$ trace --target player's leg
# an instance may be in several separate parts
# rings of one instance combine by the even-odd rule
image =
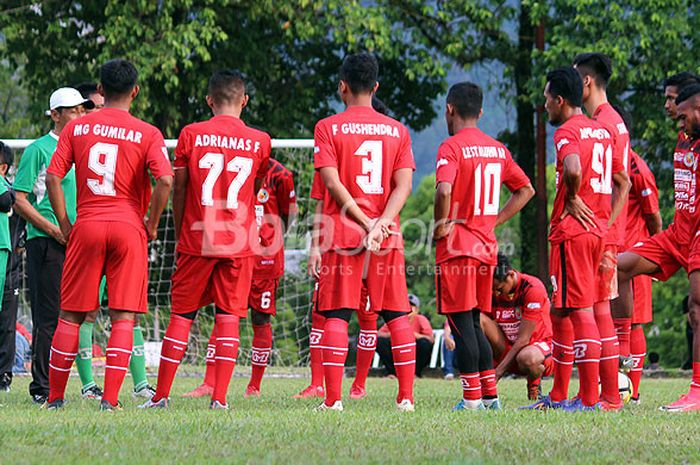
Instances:
[[[58,323],[51,346],[51,353],[49,361],[49,393],[46,405],[49,409],[62,407],[67,383],[70,375],[71,368],[76,357],[78,348],[80,326],[86,313],[62,311],[59,316]]]
[[[205,373],[203,383],[193,390],[183,395],[186,398],[198,398],[211,396],[216,380],[216,365],[215,361],[216,347],[216,329],[214,325],[208,342],[205,363]]]
[[[273,334],[270,321],[272,316],[276,314],[276,294],[279,280],[253,280],[248,304],[251,309],[251,317],[253,329],[252,352],[251,356],[252,372],[250,380],[243,397],[258,397],[260,393],[260,385],[271,354]]]
[[[423,369],[429,365],[432,353],[433,348],[433,344],[428,339],[424,338],[416,339],[416,350],[415,373],[416,377],[422,377],[422,373]]]
[[[490,344],[493,354],[494,360],[500,360],[504,355],[508,347],[508,342],[505,335],[496,322],[482,313],[481,316],[481,327],[483,332]]]
[[[119,405],[119,393],[128,369],[130,359],[133,348],[133,333],[135,313],[131,311],[126,311],[110,309],[111,331],[106,350],[106,362],[105,369],[104,390],[102,398],[101,409],[107,409],[114,408]]]
[[[539,380],[545,371],[544,361],[545,363],[545,356],[541,350],[533,345],[528,345],[521,350],[516,357],[516,362],[520,373],[530,381]]]
[[[215,324],[217,333],[216,348],[216,381],[212,395],[210,408],[215,409],[228,409],[227,394],[229,385],[237,360],[239,345],[239,327],[240,317],[229,312],[229,309],[223,310],[217,305],[216,309]]]
[[[78,355],[75,362],[82,386],[81,391],[82,398],[95,399],[101,399],[102,392],[95,382],[92,367],[92,353],[94,324],[96,320],[99,310],[95,310],[88,313],[80,327],[79,336],[79,340]]]
[[[633,324],[631,332],[631,340],[630,344],[632,357],[634,362],[633,366],[629,373],[629,377],[632,384],[632,394],[631,398],[633,402],[638,403],[639,401],[639,388],[643,372],[644,361],[646,354],[646,338],[643,326],[640,324]]]
[[[309,351],[311,378],[311,382],[309,386],[297,394],[292,397],[295,398],[325,397],[325,392],[323,386],[324,379],[323,374],[323,363],[321,343],[325,321],[325,317],[317,311],[316,306],[317,290],[317,284],[314,289],[311,313],[311,329],[309,335]]]
[[[368,297],[366,288],[363,284],[363,289],[361,301],[357,312],[359,327],[359,332],[357,345],[356,366],[356,376],[350,390],[350,399],[360,399],[366,396],[365,384],[372,363],[377,345],[377,319],[378,315],[374,312],[369,311],[368,306]]]
[[[653,321],[652,296],[652,279],[648,276],[636,276],[632,281],[632,285],[635,298],[631,332],[630,349],[631,355],[633,362],[629,375],[632,385],[632,403],[639,403],[639,387],[643,371],[644,361],[646,354],[646,336],[642,325]]]
[[[153,397],[142,406],[145,407],[158,406],[166,408],[174,379],[178,368],[186,351],[191,327],[193,321],[199,311],[195,310],[187,313],[171,313],[170,321],[165,333],[162,344],[156,391]]]
[[[348,351],[348,324],[351,316],[354,310],[349,308],[334,310],[324,312],[325,320],[323,336],[321,340],[323,366],[326,396],[324,401],[324,405],[329,408],[336,407],[342,399],[342,381],[345,363]]]
[[[565,309],[560,309],[552,308],[551,313],[551,317],[553,332],[553,360],[554,364],[553,373],[553,386],[549,396],[552,402],[556,404],[560,404],[568,398],[570,380],[573,371],[574,359],[574,329],[572,321],[568,313]]]
[[[140,318],[137,314],[135,321],[133,332],[133,348],[129,365],[129,370],[131,374],[133,382],[133,397],[151,398],[156,390],[148,384],[146,366],[144,340],[143,331],[140,322]]]
[[[601,352],[599,366],[599,373],[601,389],[600,398],[605,408],[615,409],[623,407],[619,396],[618,377],[618,369],[620,362],[619,344],[616,333],[610,308],[610,300],[617,296],[617,279],[616,275],[617,267],[617,248],[613,245],[607,245],[604,250],[598,270],[598,295],[593,307],[595,319],[601,343]]]
[[[391,348],[392,358],[398,381],[399,389],[398,394],[396,399],[397,405],[401,405],[403,401],[408,401],[412,404],[414,403],[413,394],[413,388],[415,372],[416,356],[416,341],[406,313],[402,312],[385,310],[380,313],[388,327],[390,332]]]
[[[479,353],[479,368],[480,380],[482,391],[482,401],[487,408],[494,409],[501,409],[498,398],[496,376],[494,366],[494,362],[493,352],[491,346],[482,329],[481,322],[481,313],[490,314],[491,310],[493,282],[493,267],[485,264],[479,264],[476,270],[478,310],[472,312],[473,322]]]
[[[455,349],[463,394],[463,400],[455,406],[454,410],[475,409],[483,409],[482,393],[481,384],[479,373],[479,360],[478,347],[472,313],[471,311],[448,313],[447,318],[453,335],[455,340]]]

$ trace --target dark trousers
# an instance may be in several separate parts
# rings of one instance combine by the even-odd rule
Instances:
[[[424,368],[429,364],[433,345],[429,340],[422,338],[416,340],[416,359],[415,374],[420,377]],[[387,374],[391,375],[395,375],[395,370],[391,346],[391,341],[389,337],[379,337],[377,343],[377,347],[376,349],[381,361],[386,367]]]
[[[20,283],[19,255],[12,253],[8,256],[7,272],[2,300],[2,307],[0,311],[0,375],[8,373],[11,378],[15,355],[16,320],[19,298],[19,281]]]
[[[32,379],[29,388],[30,395],[48,395],[49,389],[48,377],[50,348],[58,320],[60,308],[60,289],[62,272],[66,249],[53,239],[41,237],[28,240],[26,244],[27,260],[27,272],[30,295],[32,319]]]

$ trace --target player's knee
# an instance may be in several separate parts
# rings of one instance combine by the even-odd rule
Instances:
[[[256,310],[251,310],[251,321],[253,325],[258,326],[262,326],[270,323],[270,315],[260,312]]]
[[[82,324],[85,318],[86,313],[65,311],[61,310],[59,316],[60,318],[71,323],[78,324],[78,325]]]
[[[349,322],[351,318],[352,314],[354,310],[350,309],[338,309],[336,310],[332,310],[323,312],[323,316],[327,319],[336,318]]]
[[[195,310],[195,311],[178,315],[179,316],[186,319],[193,320],[194,320],[198,312],[198,310]]]
[[[84,323],[93,323],[96,321],[99,311],[100,310],[95,310],[86,314],[84,319]]]
[[[407,315],[407,312],[400,312],[396,311],[382,310],[380,313],[382,317],[385,322],[386,323],[399,317]]]
[[[690,324],[696,334],[700,327],[700,298],[694,298],[691,296],[688,303],[688,308],[689,310],[688,315]]]
[[[617,274],[619,282],[627,282],[632,279],[635,273],[635,267],[637,263],[639,258],[636,254],[628,253],[623,253],[618,257],[617,268]]]
[[[517,354],[516,359],[519,367],[524,371],[531,373],[539,369],[540,365],[542,365],[543,358],[542,354],[532,348],[526,347]]]

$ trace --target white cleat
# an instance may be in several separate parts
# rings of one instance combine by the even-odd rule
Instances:
[[[138,406],[139,409],[150,409],[154,408],[159,409],[167,409],[169,406],[169,398],[163,398],[155,402],[151,399],[149,399],[143,404]]]
[[[210,410],[229,410],[229,406],[227,403],[223,404],[221,402],[217,401],[212,401],[210,404]]]
[[[321,404],[314,409],[316,412],[335,411],[343,411],[344,407],[343,409],[342,401],[339,400],[334,402],[335,403],[331,406],[326,406],[325,402]]]
[[[396,402],[396,407],[399,411],[404,412],[414,412],[415,410],[415,406],[413,402],[409,399],[405,399],[400,402]]]
[[[156,391],[152,386],[148,385],[147,385],[137,390],[132,391],[132,396],[135,398],[141,398],[150,399],[155,395]]]

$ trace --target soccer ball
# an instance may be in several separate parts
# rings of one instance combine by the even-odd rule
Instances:
[[[631,381],[627,375],[623,373],[618,373],[618,382],[620,397],[623,403],[623,404],[627,404],[630,400],[632,395],[632,385]]]

